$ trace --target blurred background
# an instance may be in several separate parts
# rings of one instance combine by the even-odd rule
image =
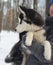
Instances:
[[[43,17],[45,20],[45,18],[48,13],[48,5],[50,0],[0,0],[0,31],[3,30],[14,30],[18,21],[18,6],[21,5],[26,7],[31,8],[38,11]]]

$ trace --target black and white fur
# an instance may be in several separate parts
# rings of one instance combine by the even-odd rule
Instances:
[[[22,32],[28,32],[26,33],[26,40],[25,43],[27,46],[31,46],[32,45],[32,41],[34,37],[34,39],[36,39],[38,42],[41,43],[41,45],[43,45],[44,46],[44,57],[45,57],[45,59],[47,59],[47,60],[51,60],[51,46],[50,44],[49,41],[46,40],[46,37],[44,35],[45,34],[45,29],[44,28],[41,30],[40,31],[37,31],[37,30],[41,29],[43,26],[44,25],[44,21],[43,19],[39,13],[37,13],[38,12],[32,9],[28,9],[29,8],[21,7],[21,6],[19,7],[19,12],[20,12],[18,20],[19,19],[19,22],[18,25],[17,25],[16,30],[17,30],[17,32],[22,33]],[[36,31],[37,31],[37,32]]]

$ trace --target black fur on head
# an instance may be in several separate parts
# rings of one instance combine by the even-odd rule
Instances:
[[[32,9],[29,9],[25,7],[20,6],[19,10],[20,8],[20,15],[19,16],[21,20],[24,20],[28,23],[38,25],[36,26],[40,26],[44,25],[44,21],[41,15],[36,11]],[[24,19],[24,18],[25,18],[26,19]]]

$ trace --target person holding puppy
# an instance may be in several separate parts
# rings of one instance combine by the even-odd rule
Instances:
[[[47,39],[51,42],[53,42],[53,0],[50,0],[49,7],[48,6],[49,10],[49,15],[46,19],[46,24],[47,32],[46,36],[47,34]]]

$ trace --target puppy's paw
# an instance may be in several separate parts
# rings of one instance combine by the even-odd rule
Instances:
[[[45,41],[44,48],[44,55],[45,59],[50,61],[51,59],[51,46],[49,42],[47,41]]]
[[[28,32],[27,35],[25,43],[25,45],[30,46],[32,45],[33,36],[33,32]]]
[[[31,46],[32,44],[32,42],[28,40],[28,41],[25,42],[26,47],[27,46]]]

